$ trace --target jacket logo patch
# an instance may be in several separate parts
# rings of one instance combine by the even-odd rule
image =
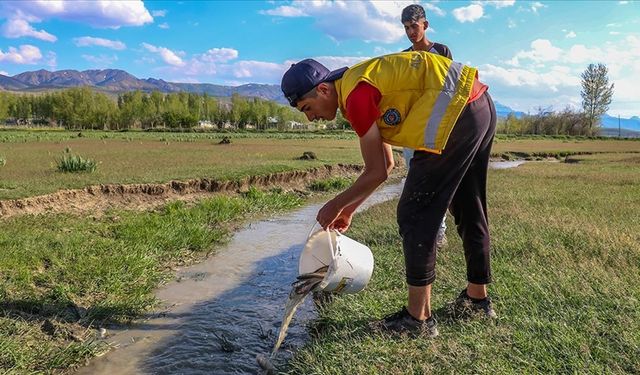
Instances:
[[[383,120],[385,124],[393,126],[399,124],[401,121],[401,117],[400,113],[397,109],[393,108],[389,108],[383,115]]]

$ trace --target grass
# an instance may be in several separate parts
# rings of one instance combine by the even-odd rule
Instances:
[[[313,138],[303,141],[291,138],[270,138],[250,134],[252,138],[234,138],[231,144],[220,145],[216,139],[210,139],[211,134],[151,133],[101,133],[83,132],[83,137],[76,137],[76,133],[64,132],[52,134],[60,139],[35,140],[34,133],[17,134],[26,137],[24,142],[14,142],[0,143],[0,153],[12,161],[0,169],[0,182],[12,188],[0,188],[0,200],[26,197],[51,193],[63,189],[82,188],[91,185],[114,183],[163,183],[173,180],[184,180],[196,178],[205,178],[221,180],[233,180],[251,176],[319,167],[326,164],[351,163],[362,163],[356,138],[343,139],[338,135],[333,138]],[[94,173],[57,173],[55,163],[51,162],[66,148],[71,148],[74,153],[87,158],[100,161],[100,166]],[[311,150],[316,153],[318,160],[298,160],[303,152]],[[176,142],[173,137],[189,137],[189,141]],[[159,141],[163,136],[169,141]],[[100,133],[108,138],[100,139]],[[128,139],[118,138],[132,136]]]
[[[636,286],[640,269],[640,223],[638,216],[640,189],[640,141],[568,139],[510,139],[498,139],[493,153],[571,152],[574,163],[529,163],[512,170],[491,172],[489,194],[496,283],[491,290],[501,317],[496,323],[452,321],[442,307],[462,289],[464,269],[459,242],[450,228],[450,245],[438,255],[438,280],[434,287],[434,306],[443,336],[436,341],[408,340],[371,336],[364,329],[367,321],[393,311],[404,303],[403,265],[393,203],[379,206],[357,217],[350,235],[370,245],[376,254],[376,269],[370,288],[359,295],[342,297],[323,311],[313,330],[316,338],[291,361],[290,373],[489,373],[640,372],[639,290]],[[216,197],[192,206],[174,202],[154,212],[112,211],[97,217],[62,215],[20,216],[3,220],[0,235],[0,371],[14,374],[63,372],[106,350],[92,340],[101,322],[131,320],[154,305],[153,289],[172,276],[171,265],[197,263],[225,241],[239,222],[302,204],[298,196],[277,191],[263,192],[253,189],[240,197]],[[355,137],[318,135],[299,140],[296,135],[231,133],[232,145],[217,145],[223,134],[191,133],[83,132],[82,138],[71,132],[0,132],[2,155],[12,160],[0,169],[0,200],[107,182],[136,183],[203,177],[225,179],[338,163],[362,163]],[[58,174],[51,159],[67,147],[103,163],[91,174]],[[347,181],[338,178],[319,182],[319,191],[341,189]],[[311,149],[320,157],[318,161],[299,161],[298,156]],[[575,155],[605,151],[613,154]]]
[[[101,322],[125,322],[137,317],[156,303],[153,291],[159,283],[172,277],[171,265],[191,264],[209,255],[216,247],[227,240],[235,225],[246,219],[300,206],[302,199],[293,193],[267,192],[251,189],[240,197],[220,196],[205,200],[192,207],[180,202],[172,203],[155,212],[114,211],[101,218],[78,217],[61,215],[37,216],[23,216],[5,221],[0,236],[0,333],[0,372],[24,373],[61,371],[75,366],[106,349],[92,340]]]
[[[46,130],[38,131],[6,131],[0,131],[0,148],[2,155],[12,161],[0,169],[0,200],[20,198],[51,193],[64,189],[75,189],[98,184],[164,183],[173,180],[185,180],[195,178],[230,180],[251,176],[311,168],[327,164],[345,164],[362,163],[356,137],[350,132],[327,133],[252,133],[248,132],[232,133],[107,132],[97,131],[85,131],[79,132]],[[605,140],[594,140],[582,138],[566,139],[528,139],[498,138],[494,146],[494,155],[517,155],[552,156],[590,152],[640,152],[640,141],[611,139]],[[82,157],[100,161],[100,168],[92,173],[57,173],[52,159],[67,147]],[[318,156],[318,160],[299,160],[304,151],[312,151]],[[224,137],[232,138],[232,143],[224,145],[217,144]]]
[[[492,238],[494,283],[490,288],[500,318],[494,322],[484,320],[458,321],[446,313],[446,306],[464,286],[464,260],[460,242],[452,227],[449,231],[449,245],[439,253],[437,266],[438,278],[434,286],[433,310],[438,320],[441,336],[433,340],[397,338],[369,333],[366,323],[398,309],[405,304],[404,267],[400,240],[395,221],[395,201],[380,205],[356,217],[349,235],[369,245],[374,253],[377,265],[371,282],[365,291],[357,295],[341,296],[321,310],[319,318],[311,328],[313,339],[295,355],[286,372],[293,374],[414,374],[435,373],[440,374],[593,373],[640,373],[640,290],[637,286],[640,269],[640,199],[640,157],[634,154],[580,156],[578,163],[529,163],[512,170],[491,170],[488,191]]]
[[[71,154],[68,148],[63,154],[62,158],[58,159],[57,166],[57,170],[61,172],[69,173],[88,172],[90,173],[95,171],[97,167],[97,162],[94,160],[88,158],[84,158],[79,155]]]
[[[327,192],[340,191],[345,189],[349,187],[353,183],[353,179],[344,177],[334,177],[332,178],[314,181],[308,186],[311,191],[322,192]]]

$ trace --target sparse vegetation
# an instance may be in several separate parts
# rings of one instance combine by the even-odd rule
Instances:
[[[4,166],[5,164],[6,166],[6,158],[4,156],[0,155],[0,167]]]
[[[84,158],[78,155],[71,154],[70,150],[66,149],[61,158],[57,162],[57,170],[61,172],[71,173],[86,172],[90,173],[95,171],[97,167],[97,163],[95,160],[88,158]]]
[[[354,179],[343,177],[334,177],[332,178],[315,181],[309,184],[309,189],[313,191],[320,192],[326,192],[337,191],[345,189],[350,186]]]

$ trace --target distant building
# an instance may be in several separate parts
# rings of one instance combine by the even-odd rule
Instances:
[[[214,127],[214,124],[210,122],[212,121],[206,120],[202,120],[198,122],[198,126],[201,128],[208,129],[210,129]]]

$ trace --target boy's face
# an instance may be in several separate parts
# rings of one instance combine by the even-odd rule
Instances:
[[[416,21],[407,21],[403,23],[406,35],[411,42],[414,43],[421,41],[424,37],[426,31],[428,27],[428,22],[425,18],[421,18]]]
[[[326,83],[320,83],[315,89],[317,95],[299,100],[296,105],[297,109],[304,113],[309,121],[324,120],[331,120],[335,119],[338,107],[336,95]]]

